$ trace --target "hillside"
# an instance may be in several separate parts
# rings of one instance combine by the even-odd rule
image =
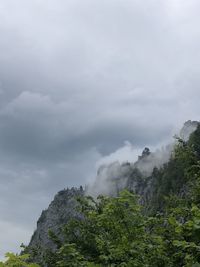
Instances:
[[[134,205],[141,205],[141,215],[136,215],[156,219],[157,214],[162,214],[163,224],[168,216],[173,217],[174,225],[186,222],[191,215],[190,208],[196,204],[197,209],[200,204],[199,193],[200,188],[199,182],[200,138],[200,124],[196,122],[187,121],[184,126],[181,133],[174,146],[169,146],[163,151],[152,152],[146,147],[136,163],[127,163],[119,164],[118,162],[105,166],[101,166],[97,173],[97,177],[94,184],[86,187],[86,190],[73,188],[61,191],[57,194],[47,210],[43,212],[37,223],[37,228],[26,251],[30,253],[33,261],[37,262],[42,266],[55,266],[56,262],[57,253],[64,243],[71,243],[79,245],[75,248],[85,257],[91,259],[93,256],[85,249],[81,248],[81,239],[70,239],[71,234],[67,231],[67,236],[63,234],[63,228],[66,224],[70,224],[71,220],[78,222],[78,226],[88,214],[80,210],[83,203],[78,201],[77,199],[89,194],[96,196],[100,193],[109,196],[113,199],[118,198],[121,192],[125,189],[139,196],[138,200]],[[183,241],[189,242],[191,236],[194,249],[190,248],[185,255],[183,249],[183,260],[180,255],[181,260],[180,264],[174,265],[175,261],[165,266],[191,266],[192,259],[187,261],[184,257],[188,256],[195,257],[194,264],[196,264],[197,260],[200,255],[192,250],[198,250],[198,244],[193,239],[192,227],[191,232]],[[101,265],[79,265],[82,266],[110,266],[113,260],[106,264],[99,257],[96,261]],[[169,215],[169,209],[174,209],[172,213],[174,213],[178,207],[181,214],[175,216]],[[74,259],[74,263],[67,263],[57,266],[79,266]],[[111,266],[151,266],[152,265],[128,265],[123,265],[115,264]],[[99,211],[95,209],[96,219],[99,215]],[[152,227],[157,224],[162,225],[156,221]],[[159,235],[167,235],[159,231]],[[80,232],[86,229],[78,228]],[[171,260],[170,255],[165,256]],[[86,224],[84,227],[92,227]],[[160,263],[153,266],[161,266]],[[70,227],[72,232],[74,226]],[[88,235],[84,238],[88,239]],[[163,243],[167,237],[165,236]]]

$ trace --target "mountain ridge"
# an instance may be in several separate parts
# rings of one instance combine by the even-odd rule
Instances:
[[[147,147],[143,150],[142,154],[135,163],[126,162],[121,164],[117,162],[108,165],[101,166],[98,171],[95,183],[90,187],[82,188],[84,187],[77,188],[65,189],[57,193],[54,199],[49,206],[47,210],[43,211],[37,223],[37,228],[32,237],[27,249],[35,262],[40,262],[46,250],[56,250],[56,245],[49,237],[49,230],[62,239],[62,227],[72,218],[81,219],[81,214],[76,211],[77,203],[76,198],[85,195],[92,194],[96,196],[99,194],[105,194],[115,196],[124,189],[128,189],[130,191],[135,193],[140,196],[140,203],[145,206],[148,212],[153,212],[159,209],[161,210],[164,199],[162,199],[160,191],[165,190],[168,185],[164,185],[168,182],[171,183],[171,179],[175,177],[173,173],[169,171],[173,166],[174,162],[170,158],[171,154],[173,150],[171,146],[164,151],[166,158],[157,165],[153,163],[160,157],[153,152],[151,152]],[[196,121],[187,121],[180,132],[183,142],[186,142],[190,135],[200,124]],[[178,188],[178,183],[175,187],[180,195],[188,191],[184,188],[184,184]],[[158,185],[159,178],[164,184],[163,186]],[[169,185],[170,190],[175,190],[172,184]],[[146,166],[146,169],[140,166]],[[150,168],[150,172],[146,170]]]

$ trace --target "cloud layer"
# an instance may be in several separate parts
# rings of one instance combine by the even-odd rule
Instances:
[[[129,160],[146,146],[156,147],[167,142],[186,119],[199,120],[200,75],[199,64],[200,60],[199,47],[200,43],[199,16],[198,12],[200,5],[198,0],[168,0],[164,1],[158,0],[141,1],[135,0],[84,0],[51,0],[47,2],[36,0],[25,1],[4,0],[0,2],[0,170],[0,223],[2,232],[8,231],[8,235],[0,235],[0,255],[7,250],[16,249],[16,243],[27,242],[35,226],[36,221],[42,209],[46,207],[56,192],[64,187],[84,184],[95,176],[96,167],[99,163],[119,159]]]

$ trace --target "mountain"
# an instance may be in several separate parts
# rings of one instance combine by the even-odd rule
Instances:
[[[79,214],[76,209],[77,204],[76,197],[84,196],[84,191],[82,187],[78,188],[65,189],[57,193],[47,209],[43,211],[37,223],[37,228],[32,237],[27,250],[30,250],[34,260],[39,261],[43,257],[43,253],[47,248],[54,251],[56,247],[55,243],[49,238],[49,230],[52,230],[56,235],[60,235],[62,227],[72,218],[81,218],[80,212]]]
[[[49,236],[49,230],[60,239],[62,239],[62,228],[71,218],[82,219],[82,214],[77,211],[78,201],[75,199],[84,195],[89,195],[96,196],[100,194],[116,196],[124,189],[128,190],[135,193],[140,196],[139,201],[144,207],[145,212],[152,215],[158,211],[162,212],[165,203],[165,199],[169,194],[174,193],[178,195],[188,195],[188,185],[185,171],[189,164],[191,164],[186,154],[185,158],[178,156],[174,158],[174,149],[177,143],[169,145],[164,149],[152,152],[146,147],[143,151],[141,156],[139,156],[137,161],[133,163],[126,162],[121,164],[118,161],[108,165],[104,165],[99,168],[94,184],[87,186],[84,191],[82,187],[78,188],[65,189],[57,193],[54,199],[49,206],[47,210],[43,211],[37,223],[37,228],[32,237],[30,243],[26,250],[31,254],[33,261],[41,263],[44,254],[56,250],[56,242],[53,242]],[[200,124],[195,121],[187,121],[184,125],[180,133],[180,137],[177,138],[179,142],[182,142],[183,146],[188,143],[192,147],[196,147],[196,152],[200,151]]]

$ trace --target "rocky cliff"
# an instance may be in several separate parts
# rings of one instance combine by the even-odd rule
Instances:
[[[76,198],[84,195],[84,191],[82,186],[79,188],[65,189],[57,193],[53,200],[47,209],[43,211],[37,223],[37,228],[32,237],[30,243],[28,247],[29,253],[31,253],[35,261],[39,262],[40,258],[46,249],[56,250],[56,246],[54,242],[49,238],[49,230],[52,230],[55,235],[61,236],[62,228],[71,218],[81,218],[80,212],[79,214],[76,209],[77,205]]]
[[[28,249],[32,254],[34,261],[39,262],[45,252],[46,249],[56,250],[56,245],[49,237],[49,230],[51,230],[60,238],[62,238],[62,227],[72,218],[81,218],[81,214],[76,211],[77,203],[76,198],[84,195],[89,195],[96,196],[100,194],[104,194],[116,196],[119,192],[125,188],[141,196],[141,202],[146,202],[150,198],[151,192],[151,179],[147,176],[145,171],[140,171],[137,164],[149,164],[149,160],[148,157],[152,157],[150,152],[146,147],[136,163],[131,163],[127,162],[122,164],[115,162],[111,164],[100,167],[97,173],[97,176],[93,185],[88,186],[84,191],[82,187],[78,188],[65,189],[57,193],[54,199],[46,210],[43,211],[37,223],[37,228],[32,237]]]
[[[81,196],[85,194],[95,196],[99,194],[116,195],[123,189],[127,189],[134,192],[140,196],[141,203],[146,205],[149,209],[149,205],[159,205],[158,200],[160,196],[167,188],[172,179],[176,182],[176,174],[173,166],[177,163],[172,161],[166,165],[170,158],[173,146],[169,145],[164,149],[151,153],[149,149],[145,148],[141,155],[135,163],[126,162],[122,164],[115,162],[108,165],[104,165],[99,168],[95,182],[91,185],[86,187],[85,191],[81,186],[79,189],[75,188],[67,189],[58,192],[51,204],[49,206],[47,210],[43,211],[37,223],[37,228],[32,237],[28,247],[29,251],[36,251],[34,260],[38,260],[46,249],[51,249],[55,251],[56,247],[49,237],[48,233],[50,229],[61,238],[61,229],[72,217],[81,218],[81,214],[77,212],[76,208],[77,204],[76,197]],[[186,140],[192,132],[196,129],[199,124],[198,122],[187,121],[181,131],[180,136]],[[179,190],[182,186],[180,183]],[[162,186],[158,184],[162,182]]]

